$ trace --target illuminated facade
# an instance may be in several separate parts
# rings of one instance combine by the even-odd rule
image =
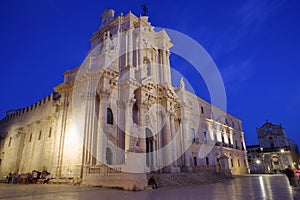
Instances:
[[[147,183],[146,174],[154,171],[162,173],[197,172],[206,170],[220,172],[237,174],[248,173],[244,137],[241,120],[221,110],[186,90],[184,80],[180,80],[180,87],[172,86],[170,68],[169,49],[172,45],[169,36],[164,30],[155,31],[148,21],[147,15],[138,17],[130,12],[126,15],[115,16],[113,10],[106,10],[101,17],[102,21],[100,28],[95,32],[90,40],[91,48],[87,57],[81,66],[64,73],[64,82],[54,88],[57,92],[26,108],[7,112],[7,116],[0,122],[0,132],[3,137],[1,141],[1,159],[0,174],[4,175],[10,172],[26,173],[35,170],[49,170],[55,178],[73,178],[85,184],[121,187],[125,189],[143,189]],[[224,114],[224,118],[214,119],[212,109]]]
[[[269,122],[267,122],[261,127],[256,129],[259,142],[259,145],[247,146],[248,161],[251,173],[277,173],[281,172],[285,169],[290,165],[294,169],[299,167],[299,153],[297,145],[292,141],[287,138],[284,128],[280,125],[276,125]]]

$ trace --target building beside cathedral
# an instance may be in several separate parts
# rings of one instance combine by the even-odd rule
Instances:
[[[282,172],[290,165],[294,169],[300,167],[299,162],[299,153],[297,144],[291,140],[287,138],[286,134],[282,125],[277,125],[267,122],[261,127],[256,129],[257,134],[259,143],[258,145],[247,146],[247,150],[249,166],[251,173],[278,173]]]
[[[64,73],[64,81],[54,88],[56,92],[25,108],[7,111],[5,118],[0,121],[1,142],[0,147],[0,173],[2,177],[10,172],[27,173],[33,170],[41,171],[46,170],[50,172],[54,178],[72,178],[89,185],[98,185],[120,187],[127,189],[143,189],[147,184],[147,173],[170,173],[210,171],[233,174],[239,174],[248,173],[248,166],[241,120],[219,109],[185,89],[185,81],[181,79],[179,86],[173,86],[171,82],[170,56],[171,40],[166,31],[155,31],[149,22],[147,16],[138,17],[132,13],[115,16],[115,10],[106,10],[101,16],[102,22],[100,27],[90,39],[91,47],[85,60],[79,67]]]

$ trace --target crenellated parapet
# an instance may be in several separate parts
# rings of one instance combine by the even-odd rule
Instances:
[[[45,110],[50,110],[55,107],[60,98],[60,94],[56,93],[53,93],[44,98],[32,105],[21,109],[11,110],[7,111],[6,113],[6,117],[1,120],[0,123],[0,127],[3,127],[15,122],[20,121],[27,121],[31,119],[32,117],[35,118],[39,118]]]

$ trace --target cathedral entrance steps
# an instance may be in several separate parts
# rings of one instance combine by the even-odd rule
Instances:
[[[0,183],[5,183],[6,181],[6,177],[4,176],[5,177],[0,177]]]
[[[49,182],[49,184],[60,184],[75,185],[80,185],[81,183],[81,179],[79,178],[59,178],[55,179],[51,179]]]
[[[224,181],[225,180],[230,178],[232,178],[221,173],[213,172],[201,172],[199,173],[179,173],[175,174],[169,173],[153,174],[149,174],[147,175],[148,181],[152,175],[153,176],[157,182],[159,187],[167,187],[179,185],[184,185],[203,184],[212,183]]]
[[[83,178],[82,185],[95,186],[101,186],[105,187],[118,188],[126,190],[143,190],[146,188],[147,184],[147,179],[146,174],[142,173],[143,174],[131,173],[123,173],[123,172],[116,175],[90,175]]]

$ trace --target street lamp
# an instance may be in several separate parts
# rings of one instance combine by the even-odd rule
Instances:
[[[260,160],[256,160],[256,164],[260,164],[262,162]]]
[[[284,153],[284,149],[281,149],[280,152],[283,153]]]

